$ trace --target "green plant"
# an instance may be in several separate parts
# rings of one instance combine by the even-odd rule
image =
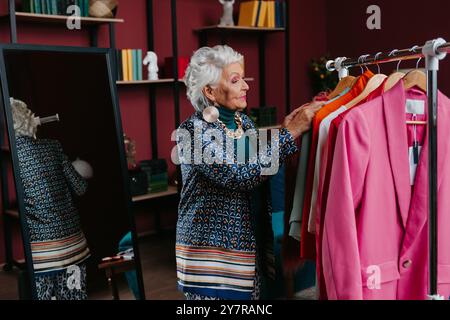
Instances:
[[[336,72],[328,71],[326,68],[326,62],[331,59],[327,56],[323,56],[317,59],[312,59],[310,65],[309,70],[311,81],[313,88],[314,94],[325,91],[325,92],[332,91],[336,86],[338,82],[338,76]]]

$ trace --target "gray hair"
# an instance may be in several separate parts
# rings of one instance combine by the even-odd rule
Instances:
[[[16,136],[23,136],[36,137],[37,127],[37,123],[34,114],[27,106],[23,101],[14,99],[15,98],[10,98],[11,109],[12,113],[14,128]]]
[[[208,47],[203,47],[197,50],[192,56],[184,78],[187,89],[187,97],[197,111],[204,111],[202,110],[210,105],[210,104],[206,96],[204,96],[203,91],[204,87],[209,86],[215,87],[220,80],[224,67],[233,63],[243,63],[243,56],[228,46],[219,45],[212,48]]]

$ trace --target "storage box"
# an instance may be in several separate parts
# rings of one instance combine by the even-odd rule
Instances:
[[[277,124],[277,111],[276,107],[259,107],[261,108],[251,109],[250,113],[250,117],[254,122],[257,127],[261,127],[272,126]]]
[[[156,159],[154,160],[145,160],[140,162],[140,167],[142,171],[146,173],[147,179],[147,189],[149,193],[159,192],[168,190],[168,181],[167,164],[166,160],[162,159]]]
[[[148,190],[147,186],[148,186],[147,176],[146,173],[141,170],[129,170],[129,175],[130,191],[132,196],[137,196],[147,194]]]

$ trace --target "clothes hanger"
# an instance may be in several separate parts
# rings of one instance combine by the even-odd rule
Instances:
[[[416,86],[426,93],[427,91],[427,79],[426,75],[423,71],[419,70],[413,70],[409,72],[408,72],[404,78],[403,78],[405,90],[409,89],[415,86]]]
[[[426,83],[427,81],[425,73],[421,72],[422,71],[417,70],[420,62],[422,58],[419,58],[416,64],[416,70],[411,71],[405,76],[403,81],[405,82],[404,86],[406,90],[416,85],[420,88],[425,92],[427,91],[426,88]],[[408,120],[410,121],[406,121],[406,124],[411,125],[427,125],[427,121]],[[408,80],[411,82],[408,84],[406,84],[407,77],[412,74],[412,80]],[[416,75],[418,74],[413,71],[417,71],[423,75]],[[423,84],[425,87],[425,89],[422,89]],[[417,81],[416,83],[420,83],[420,85],[415,83],[415,81]],[[413,46],[412,50],[415,48]],[[421,82],[425,82],[424,84]]]
[[[393,88],[405,75],[404,73],[400,72],[399,71],[399,66],[401,61],[401,59],[397,65],[397,71],[388,76],[388,77],[385,84],[384,91],[386,92]],[[398,53],[398,49],[394,49],[394,50],[390,52],[388,56],[394,55],[397,51]]]
[[[427,78],[425,73],[419,70],[418,71],[418,66],[421,59],[420,57],[418,61],[416,64],[416,69],[411,71],[407,73],[403,79],[404,80],[404,84],[405,90],[409,89],[415,86],[416,86],[426,93],[427,91]],[[410,49],[410,51],[414,51],[419,46],[414,46],[414,47]]]
[[[359,75],[358,77],[354,77],[354,78],[349,87],[350,88],[351,88],[356,84],[360,77]],[[363,55],[358,58],[358,61],[363,61],[360,59],[364,59],[362,58],[366,57],[370,55]],[[364,70],[360,65],[361,71],[361,75],[365,74],[364,73]],[[367,71],[368,70],[370,70],[366,67],[368,66],[365,66]]]
[[[349,109],[355,106],[365,99],[367,96],[381,85],[387,77],[387,76],[383,74],[379,73],[370,78],[370,79],[367,83],[363,91],[355,98],[347,104],[345,106]],[[365,61],[365,59],[370,55],[366,55],[363,59],[364,59],[363,64]],[[375,56],[375,60],[376,58],[381,53],[377,53],[378,54]],[[378,66],[378,71],[380,71],[379,64]],[[366,67],[368,70],[367,66]]]
[[[354,80],[357,78],[353,76],[346,76],[340,80],[336,87],[327,97],[330,100],[335,98],[341,94],[346,88],[351,88],[354,83]]]
[[[357,77],[351,76],[350,75],[345,77],[344,77],[341,79],[340,80],[335,88],[327,97],[330,100],[335,98],[341,94],[346,88],[351,88],[353,85],[356,78]],[[342,58],[344,59],[343,61],[347,58]]]

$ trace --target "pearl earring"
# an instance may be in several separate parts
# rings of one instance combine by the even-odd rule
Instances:
[[[216,106],[216,102],[214,105],[215,106],[210,106],[204,109],[203,112],[203,116],[204,120],[210,123],[213,123],[217,121],[219,117],[219,112]]]

